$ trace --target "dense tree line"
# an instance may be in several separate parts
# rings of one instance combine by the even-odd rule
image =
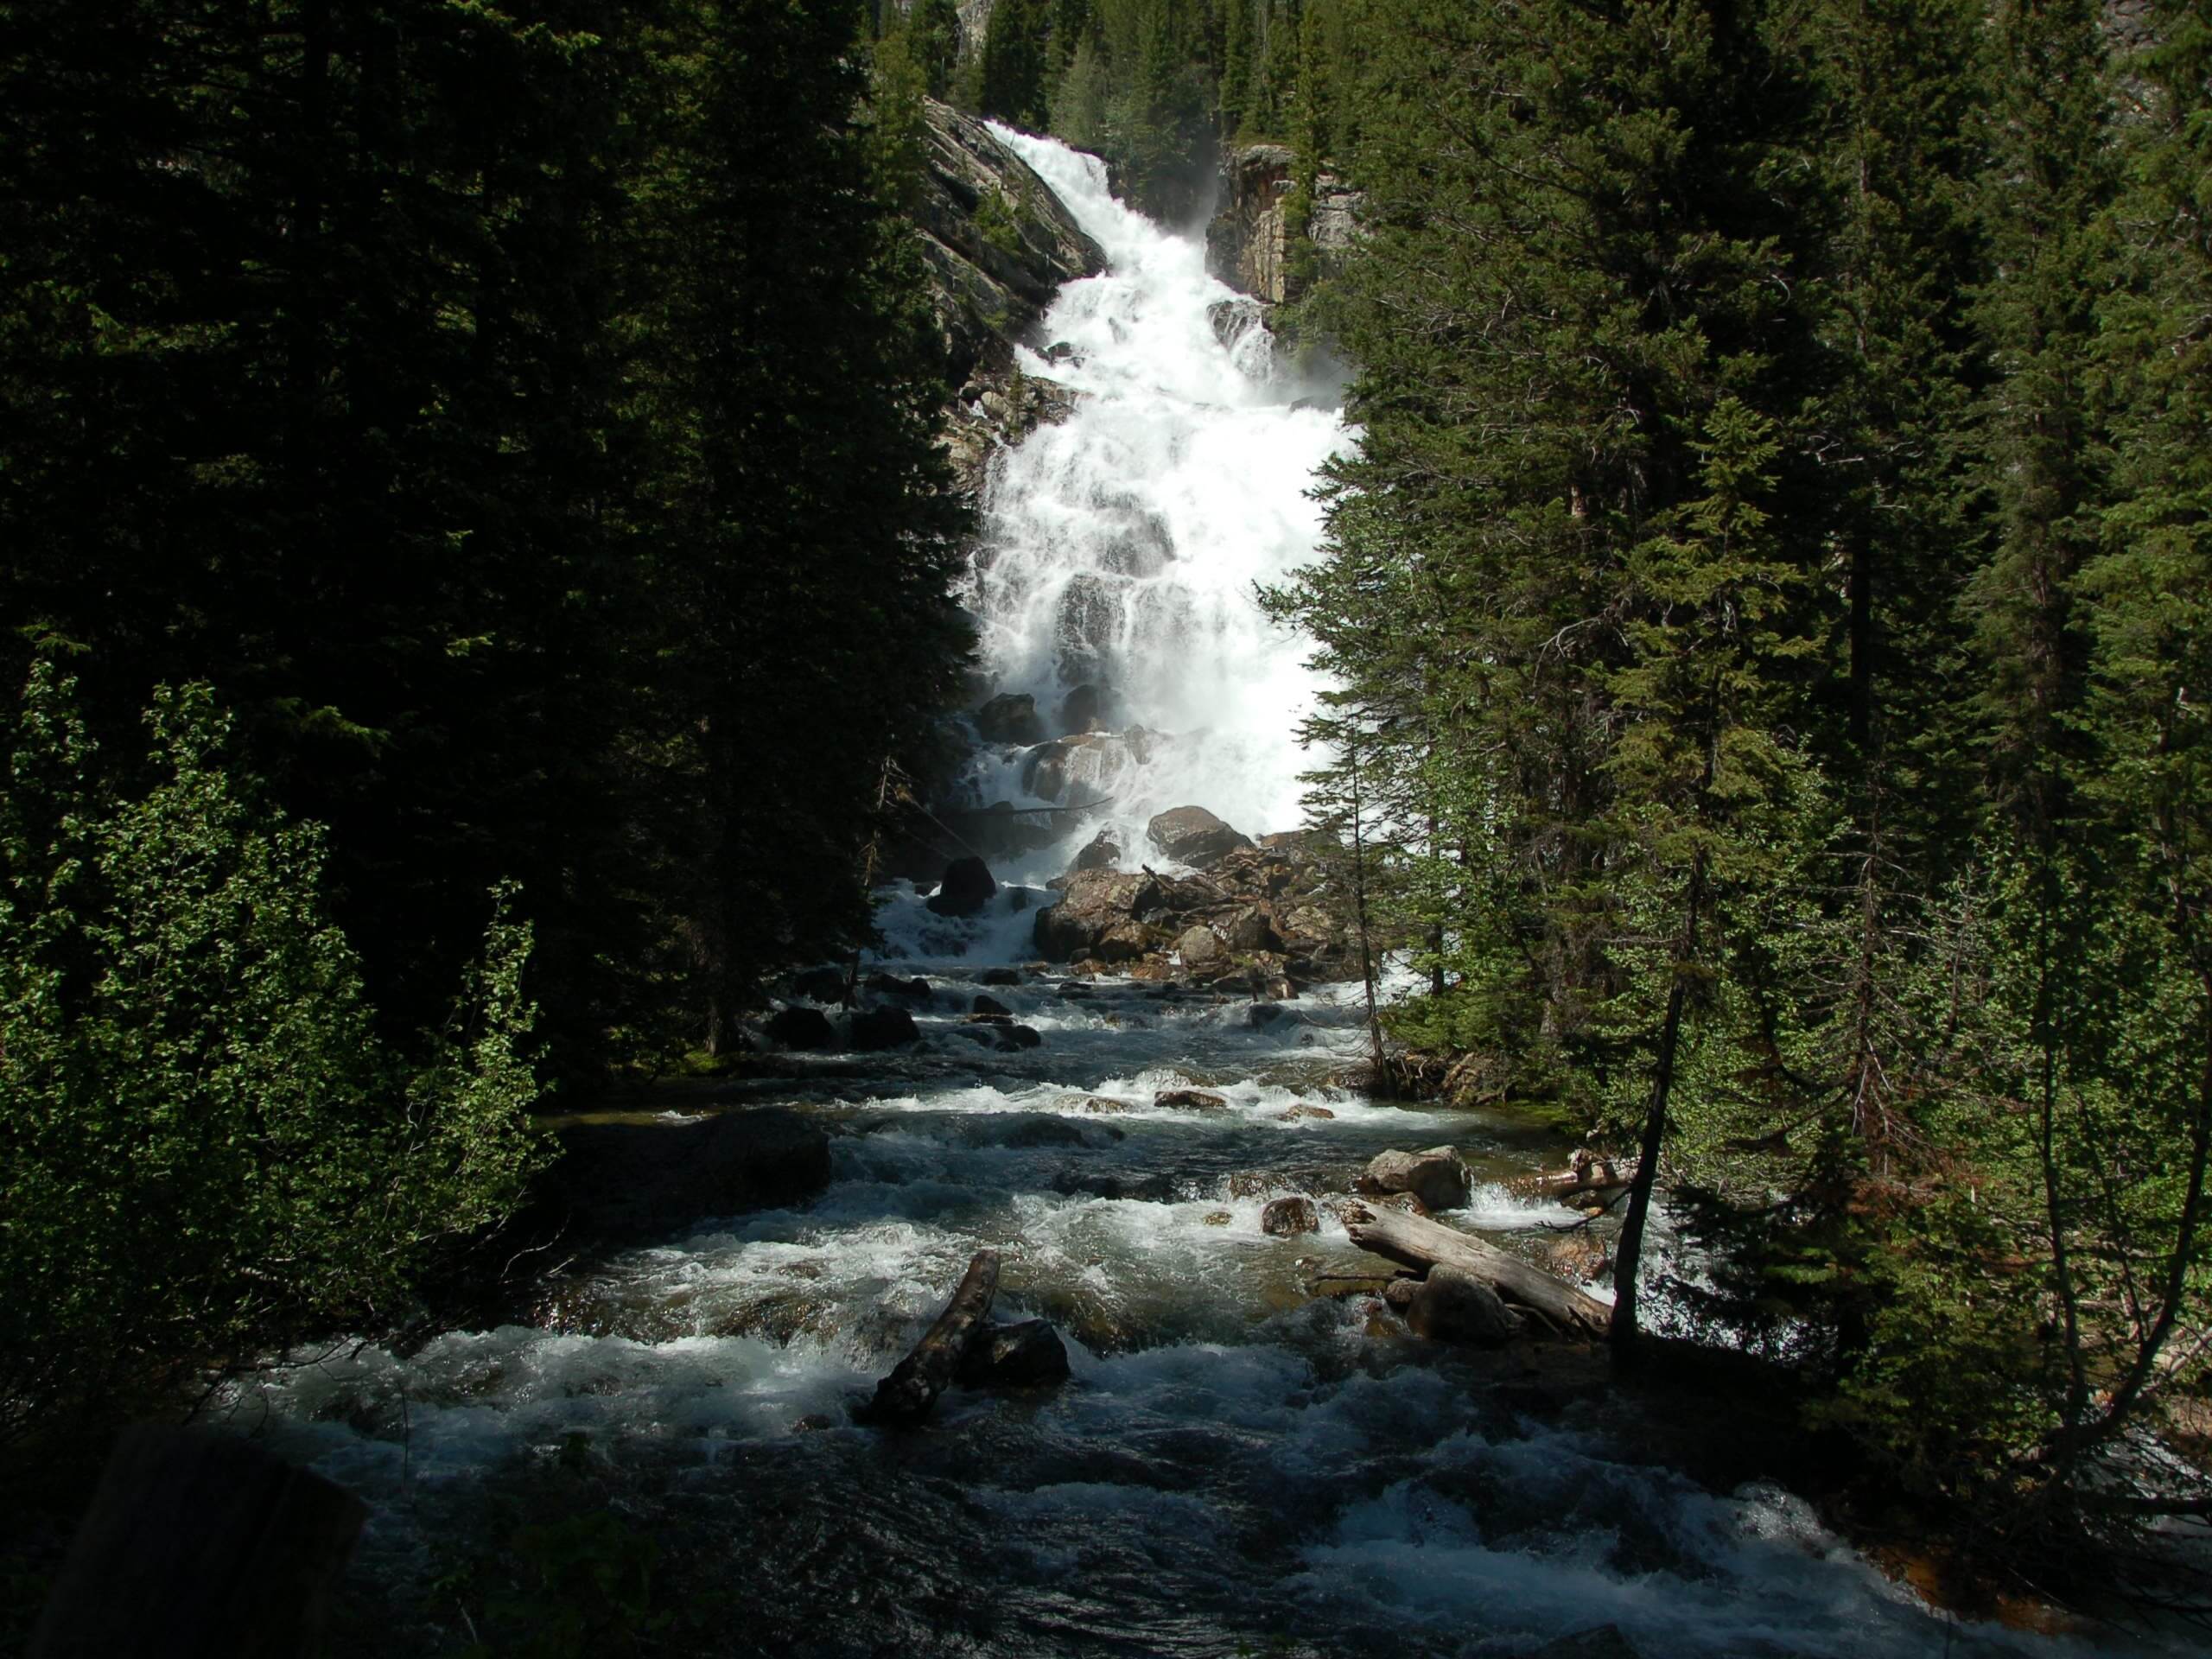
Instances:
[[[950,697],[970,639],[947,594],[963,518],[933,443],[943,368],[900,200],[914,165],[913,99],[871,100],[857,0],[652,0],[616,9],[418,0],[17,3],[0,6],[0,1440],[61,1390],[90,1395],[305,1320],[389,1314],[435,1248],[509,1210],[537,1160],[522,1116],[549,1081],[728,1053],[772,973],[857,945],[870,922],[862,870],[888,757],[908,752]]]
[[[270,0],[246,5],[27,3],[0,13],[0,166],[7,277],[0,302],[0,604],[17,688],[35,642],[70,655],[92,726],[120,760],[156,685],[206,682],[239,721],[240,760],[293,815],[328,826],[333,902],[395,1033],[430,1022],[482,933],[493,884],[511,879],[537,938],[532,983],[562,1058],[578,1066],[726,1042],[768,966],[842,944],[867,923],[857,871],[883,758],[912,739],[948,690],[964,644],[944,595],[958,520],[931,444],[938,373],[920,291],[868,124],[858,5],[654,1],[622,9]]]
[[[2212,28],[2196,7],[2155,7],[2146,40],[2117,39],[2090,0],[1719,4],[1699,0],[1349,0],[1358,48],[1326,60],[1326,144],[1363,196],[1364,250],[1307,308],[1355,360],[1361,452],[1332,469],[1325,554],[1274,602],[1312,634],[1339,687],[1309,734],[1332,759],[1314,798],[1323,821],[1359,831],[1375,925],[1420,971],[1387,1022],[1465,1097],[1531,1101],[1642,1159],[1616,1259],[1616,1337],[1629,1346],[1662,1270],[1638,1261],[1656,1179],[1674,1185],[1705,1269],[1669,1285],[1675,1316],[1808,1365],[1818,1416],[1856,1432],[1910,1490],[1978,1503],[2008,1539],[2120,1533],[2161,1504],[2131,1438],[2169,1409],[2202,1409],[2212,1331],[2212,516],[2208,516],[2206,145]]]

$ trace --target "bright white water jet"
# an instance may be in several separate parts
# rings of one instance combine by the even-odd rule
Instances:
[[[1043,322],[1044,339],[1074,348],[1057,362],[1022,349],[1024,372],[1052,378],[1081,394],[1064,424],[1041,426],[1003,457],[986,497],[984,537],[969,599],[983,620],[982,663],[1000,690],[1031,693],[1052,738],[1067,692],[1086,683],[1106,691],[1103,724],[1134,739],[1084,745],[1039,775],[1034,750],[981,753],[972,779],[980,804],[1114,800],[1104,817],[1135,856],[1147,818],[1170,805],[1200,804],[1251,835],[1296,825],[1304,758],[1295,735],[1318,689],[1299,638],[1262,615],[1255,586],[1279,582],[1313,556],[1322,524],[1310,492],[1317,469],[1351,439],[1335,412],[1300,404],[1294,378],[1279,372],[1255,304],[1207,274],[1198,243],[1171,234],[1111,197],[1103,162],[1052,141],[993,128],[1037,172],[1109,256],[1106,274],[1065,286]],[[1093,818],[1034,859],[1031,875],[1057,874],[1072,846],[1097,832]]]

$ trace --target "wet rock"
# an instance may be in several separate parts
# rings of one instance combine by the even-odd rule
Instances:
[[[1227,954],[1222,941],[1211,927],[1200,924],[1192,925],[1176,937],[1173,949],[1187,969],[1202,969],[1220,963]]]
[[[981,976],[978,983],[991,987],[1008,987],[1020,985],[1022,977],[1017,969],[1005,967],[989,969]]]
[[[1092,988],[1078,981],[1064,980],[1056,988],[1058,995],[1065,998],[1088,998],[1094,995]]]
[[[1034,696],[1025,694],[1000,694],[983,704],[973,717],[979,734],[985,742],[1027,747],[1043,741],[1045,734],[1036,710]]]
[[[842,1002],[845,995],[847,976],[844,970],[834,967],[823,966],[808,970],[796,976],[791,982],[792,995],[817,1002]]]
[[[1296,1122],[1305,1120],[1333,1120],[1336,1115],[1331,1109],[1298,1102],[1277,1116],[1281,1122]]]
[[[1279,944],[1267,914],[1256,906],[1249,906],[1233,913],[1226,921],[1216,925],[1224,941],[1232,950],[1246,952],[1274,950]]]
[[[1079,681],[1096,673],[1118,629],[1118,610],[1112,589],[1103,576],[1086,571],[1074,575],[1062,590],[1055,621],[1056,659],[1062,678]]]
[[[1418,1334],[1439,1341],[1486,1346],[1500,1345],[1521,1333],[1522,1320],[1489,1286],[1452,1266],[1433,1267],[1405,1309],[1408,1324]]]
[[[970,1040],[982,1046],[996,1048],[998,1041],[995,1031],[988,1027],[963,1025],[951,1028],[951,1034]]]
[[[1004,1052],[1037,1048],[1042,1045],[1042,1035],[1033,1028],[1025,1025],[1010,1025],[1001,1029],[997,1046]]]
[[[1061,702],[1058,725],[1063,734],[1086,733],[1097,729],[1104,723],[1103,718],[1106,705],[1106,695],[1096,684],[1087,683],[1074,686]]]
[[[1414,1277],[1400,1276],[1393,1279],[1384,1286],[1382,1294],[1386,1304],[1402,1313],[1406,1311],[1420,1291],[1421,1281]]]
[[[1615,1624],[1609,1624],[1559,1638],[1528,1655],[1528,1659],[1642,1659],[1637,1650]]]
[[[987,995],[977,995],[973,1000],[971,1010],[975,1014],[1011,1017],[1012,1011],[1009,1007]]]
[[[925,902],[933,913],[952,917],[971,916],[982,909],[998,892],[998,885],[983,860],[973,856],[957,859],[947,867],[938,892]]]
[[[1122,850],[1112,830],[1102,830],[1078,852],[1070,871],[1070,874],[1090,870],[1115,870],[1122,861]]]
[[[871,994],[896,995],[923,1001],[933,1001],[933,993],[928,981],[924,978],[902,979],[879,972],[869,976],[865,987]]]
[[[836,1046],[836,1031],[826,1015],[818,1008],[792,1006],[779,1010],[764,1023],[764,1034],[771,1040],[791,1051],[810,1051],[826,1049]]]
[[[1312,1199],[1301,1195],[1274,1199],[1263,1207],[1261,1220],[1262,1231],[1272,1236],[1287,1236],[1319,1231],[1320,1224],[1318,1209]]]
[[[1143,874],[1099,869],[1077,872],[1070,878],[1060,901],[1039,912],[1033,933],[1040,953],[1049,961],[1067,962],[1091,955],[1097,942],[1111,930],[1140,918],[1139,908],[1153,887],[1153,879]]]
[[[911,1013],[902,1007],[867,1008],[855,1013],[849,1022],[850,1044],[855,1049],[865,1052],[878,1052],[917,1042],[921,1035]]]
[[[1227,1227],[1234,1222],[1233,1213],[1225,1210],[1217,1210],[1207,1213],[1202,1219],[1204,1224],[1211,1227]]]
[[[1165,856],[1203,870],[1234,852],[1253,848],[1251,841],[1203,807],[1187,804],[1153,817],[1146,830],[1149,842]]]
[[[1057,365],[1064,365],[1080,367],[1084,359],[1077,348],[1070,341],[1058,340],[1048,345],[1040,354],[1046,362]]]
[[[1471,1175],[1452,1147],[1440,1147],[1412,1153],[1394,1151],[1382,1153],[1370,1161],[1360,1183],[1363,1190],[1383,1195],[1409,1192],[1430,1211],[1463,1207],[1471,1192]]]
[[[1133,1103],[1111,1097],[1094,1095],[1063,1095],[1055,1099],[1054,1107],[1060,1111],[1078,1111],[1096,1115],[1116,1115],[1130,1113],[1137,1109]]]
[[[1155,1092],[1154,1105],[1157,1108],[1213,1113],[1227,1111],[1229,1105],[1224,1096],[1211,1092],[1190,1088],[1165,1090]]]
[[[785,1108],[763,1107],[688,1121],[575,1125],[557,1131],[559,1158],[540,1181],[531,1209],[531,1223],[566,1224],[575,1232],[614,1236],[673,1231],[704,1217],[799,1203],[829,1185],[831,1172],[829,1136],[817,1124]]]
[[[1536,1254],[1539,1264],[1568,1282],[1588,1284],[1600,1282],[1611,1271],[1611,1260],[1605,1241],[1587,1229],[1580,1229],[1574,1231],[1553,1235],[1539,1246]]]
[[[991,1325],[980,1334],[962,1363],[959,1379],[966,1387],[1046,1387],[1065,1380],[1071,1374],[1065,1343],[1047,1321],[1034,1319],[1014,1324]]]
[[[1272,1001],[1256,1002],[1249,1008],[1246,1018],[1248,1027],[1260,1029],[1274,1025],[1288,1017],[1280,1005]]]
[[[1033,748],[1024,764],[1022,787],[1040,799],[1072,804],[1087,804],[1111,793],[1130,758],[1124,739],[1107,731],[1088,731],[1061,738]]]

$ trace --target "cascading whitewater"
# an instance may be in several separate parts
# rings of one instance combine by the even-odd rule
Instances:
[[[1080,726],[1059,712],[1077,686],[1097,687],[1107,736],[1046,753],[1007,747],[979,751],[970,779],[977,805],[1112,801],[1106,809],[1033,856],[1028,875],[1056,874],[1074,844],[1109,824],[1134,854],[1148,817],[1170,805],[1200,804],[1249,834],[1293,827],[1299,820],[1302,755],[1295,732],[1316,691],[1301,640],[1261,613],[1255,587],[1278,581],[1312,556],[1321,529],[1313,474],[1349,437],[1338,415],[1302,400],[1294,378],[1280,372],[1255,305],[1206,274],[1201,246],[1163,230],[1110,196],[1103,162],[1052,141],[993,128],[1046,182],[1109,257],[1107,274],[1066,286],[1043,323],[1055,360],[1024,349],[1022,368],[1072,387],[1078,401],[1064,423],[1041,426],[1002,458],[985,501],[985,529],[968,600],[983,622],[982,664],[1000,690],[1033,695],[1051,739]]]

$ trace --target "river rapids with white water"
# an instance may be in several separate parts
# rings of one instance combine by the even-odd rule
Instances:
[[[573,1477],[624,1527],[659,1538],[720,1591],[710,1637],[682,1618],[634,1650],[835,1656],[1510,1656],[1611,1622],[1649,1659],[1670,1656],[2058,1655],[2113,1650],[2116,1638],[2031,1636],[1939,1615],[1867,1563],[1778,1484],[1704,1479],[1650,1460],[1634,1414],[1599,1389],[1557,1389],[1516,1357],[1440,1349],[1364,1296],[1327,1293],[1374,1270],[1324,1205],[1320,1233],[1275,1239],[1258,1225],[1269,1196],[1337,1193],[1376,1152],[1454,1144],[1477,1174],[1473,1202],[1446,1220],[1522,1247],[1565,1212],[1510,1195],[1508,1179],[1560,1154],[1555,1140],[1508,1116],[1379,1103],[1331,1082],[1361,1046],[1351,995],[1310,991],[1258,1027],[1246,1002],[1107,979],[1070,991],[1055,975],[991,988],[1044,1042],[1007,1055],[979,1049],[957,1029],[985,969],[1029,960],[1035,908],[1096,817],[1015,875],[978,918],[936,918],[904,883],[885,893],[882,960],[933,987],[918,1046],[892,1056],[789,1056],[747,1094],[810,1114],[833,1137],[830,1187],[798,1207],[702,1219],[650,1243],[550,1263],[520,1323],[346,1347],[232,1385],[225,1418],[359,1493],[372,1508],[336,1635],[342,1653],[458,1651],[474,1638],[454,1564],[476,1535],[512,1524],[502,1491]],[[1310,558],[1319,528],[1311,474],[1352,436],[1331,410],[1312,406],[1192,240],[1166,233],[1110,198],[1100,163],[1050,142],[1004,133],[1109,255],[1107,274],[1066,286],[1044,330],[1076,351],[1025,362],[1084,393],[1073,414],[1001,457],[969,603],[984,620],[983,662],[999,684],[1052,704],[1078,678],[1110,688],[1113,723],[1166,736],[1077,782],[1133,844],[1150,811],[1196,801],[1251,833],[1294,826],[1302,764],[1292,728],[1315,693],[1298,642],[1261,617],[1252,590]],[[1047,1393],[950,1392],[924,1427],[898,1433],[854,1424],[849,1411],[927,1326],[977,1248],[1003,1253],[996,1318],[1047,1317],[1068,1341],[1074,1376]],[[1016,754],[981,753],[979,796],[1029,803]],[[1227,1097],[1219,1115],[1155,1109],[1154,1091],[1188,1082]],[[1079,1093],[1125,1102],[1111,1116],[1081,1110]]]

